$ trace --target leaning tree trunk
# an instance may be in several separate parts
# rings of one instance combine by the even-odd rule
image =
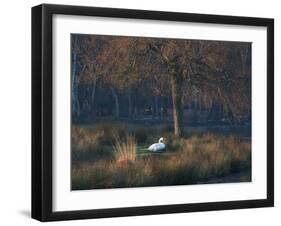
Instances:
[[[95,78],[92,85],[91,100],[90,104],[92,113],[95,115],[94,111],[95,109],[94,105],[95,103],[96,88],[97,82],[97,78]]]
[[[171,80],[172,90],[173,111],[174,129],[174,134],[177,138],[178,137],[182,136],[183,132],[183,115],[182,96],[182,87],[183,79],[181,76],[177,75],[173,75]]]
[[[115,118],[119,118],[119,101],[118,96],[114,89],[115,88],[111,88],[111,90],[115,103]]]

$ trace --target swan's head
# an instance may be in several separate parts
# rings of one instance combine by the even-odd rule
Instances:
[[[162,136],[159,140],[159,143],[163,143],[164,140]]]

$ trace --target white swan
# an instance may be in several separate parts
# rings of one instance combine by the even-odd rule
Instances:
[[[155,143],[150,146],[149,146],[148,150],[154,152],[163,151],[165,148],[166,147],[164,143],[163,142],[163,137],[160,138],[158,143]]]

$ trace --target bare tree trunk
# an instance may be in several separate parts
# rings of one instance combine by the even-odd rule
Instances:
[[[155,118],[158,119],[159,115],[159,111],[158,100],[158,96],[155,96],[154,100],[155,104]]]
[[[94,112],[94,105],[95,101],[96,89],[97,79],[95,78],[92,86],[91,101],[91,111]]]
[[[72,110],[74,114],[79,116],[80,112],[79,108],[78,93],[78,88],[76,75],[77,73],[77,54],[74,49],[72,57],[72,79],[71,84],[72,106]],[[75,41],[75,46],[77,42],[77,38]]]
[[[159,116],[161,120],[163,116],[163,97],[160,96],[160,103],[159,110],[160,108]]]
[[[155,115],[154,101],[153,96],[150,100],[150,104],[151,114],[151,119],[154,119]]]
[[[119,118],[119,101],[118,96],[114,89],[115,88],[111,88],[111,90],[115,103],[115,118]]]
[[[199,119],[199,123],[203,122],[202,121],[203,116],[202,111],[202,106],[200,98],[199,97],[198,108],[199,108],[198,111]]]
[[[77,104],[76,102],[77,108],[77,115],[79,118],[81,111],[81,105],[79,100],[77,96]]]
[[[130,118],[132,115],[132,93],[131,95],[132,92],[130,87],[128,90],[128,114]]]
[[[139,116],[138,101],[138,95],[135,95],[134,98],[134,106],[133,113],[135,118]]]
[[[182,136],[183,132],[183,115],[182,96],[182,80],[181,76],[173,75],[171,80],[172,90],[173,109],[174,130],[174,134],[177,138],[178,137]]]

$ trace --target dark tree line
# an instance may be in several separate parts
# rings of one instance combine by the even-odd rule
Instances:
[[[125,37],[71,34],[72,56],[72,119],[77,122],[85,120],[92,121],[104,118],[109,118],[133,120],[150,118],[154,120],[171,119],[174,125],[174,132],[175,136],[182,136],[184,123],[206,121],[210,120],[243,122],[249,120],[251,116],[251,44],[243,42],[232,42],[193,40],[149,38]]]

